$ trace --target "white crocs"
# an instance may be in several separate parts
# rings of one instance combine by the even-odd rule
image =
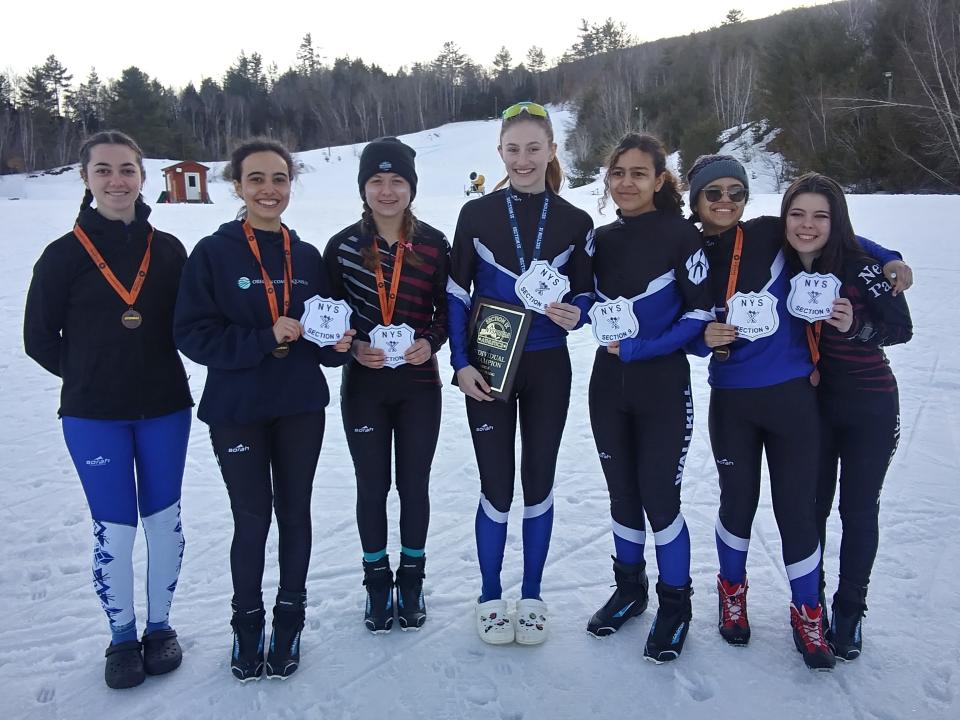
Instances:
[[[545,602],[535,599],[522,599],[517,602],[516,609],[516,624],[515,639],[518,644],[529,645],[536,645],[542,643],[546,640],[548,632],[548,609]]]
[[[486,643],[496,645],[513,643],[515,637],[514,626],[509,613],[506,601],[499,599],[483,602],[478,602],[475,609],[477,630],[480,637]]]

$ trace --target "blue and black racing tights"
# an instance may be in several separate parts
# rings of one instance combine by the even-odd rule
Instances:
[[[137,631],[134,609],[133,547],[139,519],[143,526],[147,547],[147,632],[166,628],[182,561],[184,542],[180,519],[181,490],[191,419],[191,408],[163,416],[140,420],[104,420],[63,416],[62,425],[66,444],[81,480],[91,513],[94,531],[93,572],[94,587],[108,618],[114,644],[136,639]]]

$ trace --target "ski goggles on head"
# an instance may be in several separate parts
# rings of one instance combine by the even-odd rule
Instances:
[[[744,201],[747,196],[747,189],[742,186],[733,186],[729,188],[724,188],[717,186],[710,186],[701,191],[708,202],[719,202],[725,195],[730,202],[737,203]]]
[[[523,101],[510,106],[502,112],[502,119],[507,120],[515,117],[524,112],[536,117],[549,118],[549,113],[545,107],[537,103],[530,101]]]

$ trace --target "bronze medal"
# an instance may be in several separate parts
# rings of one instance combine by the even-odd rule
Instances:
[[[712,354],[714,360],[721,362],[727,361],[730,358],[731,352],[730,346],[719,346],[714,348]]]
[[[273,323],[276,324],[281,315],[273,283],[262,262],[258,243],[253,229],[247,220],[243,222],[243,229],[251,251],[260,267],[269,308]],[[292,280],[291,238],[286,227],[281,225],[281,231],[283,238],[284,270],[283,295],[283,317],[289,311]],[[278,359],[286,357],[289,353],[290,347],[287,342],[281,342],[270,353]]]
[[[90,239],[77,223],[74,227],[74,235],[85,249],[100,272],[116,293],[128,307],[121,315],[121,323],[125,328],[133,330],[139,327],[142,323],[142,315],[132,307],[136,302],[147,276],[151,258],[151,247],[154,231],[151,227],[146,239],[146,249],[133,284],[129,290],[123,287]]]
[[[142,314],[133,308],[129,308],[121,315],[121,322],[124,327],[131,330],[139,327],[142,323]]]

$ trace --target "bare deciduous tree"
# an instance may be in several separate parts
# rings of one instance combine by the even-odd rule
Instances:
[[[732,58],[725,58],[719,55],[714,58],[712,65],[712,86],[716,117],[722,128],[728,128],[743,125],[748,119],[751,108],[755,81],[756,63],[753,53],[737,52]]]

